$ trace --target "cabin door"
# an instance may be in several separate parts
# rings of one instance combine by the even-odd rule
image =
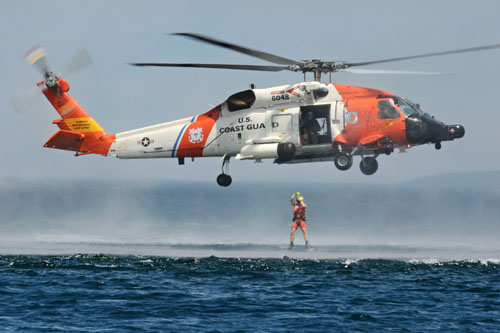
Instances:
[[[276,136],[281,138],[285,141],[289,141],[292,134],[292,114],[279,114],[272,116],[272,136]]]

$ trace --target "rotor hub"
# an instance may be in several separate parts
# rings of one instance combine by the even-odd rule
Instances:
[[[47,75],[47,79],[45,81],[46,86],[50,88],[51,88],[57,85],[57,80],[58,82],[59,77],[52,72],[45,74]]]

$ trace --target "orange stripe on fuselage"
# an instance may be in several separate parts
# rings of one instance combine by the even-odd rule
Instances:
[[[201,157],[208,138],[214,126],[220,115],[221,109],[221,104],[208,112],[198,116],[195,122],[189,124],[185,131],[177,149],[176,157]]]

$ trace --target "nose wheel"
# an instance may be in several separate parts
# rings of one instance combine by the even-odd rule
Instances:
[[[232,182],[232,177],[228,174],[229,170],[229,166],[230,156],[226,154],[223,156],[222,173],[217,176],[216,180],[218,185],[225,187],[228,187]]]
[[[347,170],[351,167],[353,163],[353,159],[352,156],[347,154],[343,152],[340,152],[335,156],[334,161],[335,165],[338,169],[343,171]]]

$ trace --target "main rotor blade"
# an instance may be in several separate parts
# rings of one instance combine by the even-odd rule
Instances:
[[[353,74],[361,74],[390,75],[445,75],[449,73],[437,72],[431,72],[415,71],[393,70],[389,70],[367,69],[343,69],[338,71],[339,72],[343,72]]]
[[[145,67],[147,66],[166,67],[184,67],[205,68],[228,69],[244,70],[265,71],[275,71],[289,70],[288,66],[279,66],[257,65],[249,65],[227,64],[212,64],[190,63],[130,63],[130,65]]]
[[[223,41],[197,34],[189,33],[175,33],[172,35],[175,35],[192,38],[203,42],[229,49],[258,58],[264,60],[268,61],[273,63],[286,65],[293,64],[300,64],[303,62],[293,60],[268,53],[244,47]]]
[[[374,64],[384,63],[405,60],[421,58],[453,54],[479,51],[491,49],[500,48],[500,44],[493,44],[491,45],[469,48],[453,50],[448,51],[431,53],[412,56],[384,59],[380,60],[363,62],[355,63],[346,63],[347,68],[354,66],[362,66]]]
[[[63,68],[60,73],[62,77],[69,75],[78,71],[86,67],[91,64],[92,64],[92,60],[90,56],[86,50],[82,48],[73,56],[70,59]]]

